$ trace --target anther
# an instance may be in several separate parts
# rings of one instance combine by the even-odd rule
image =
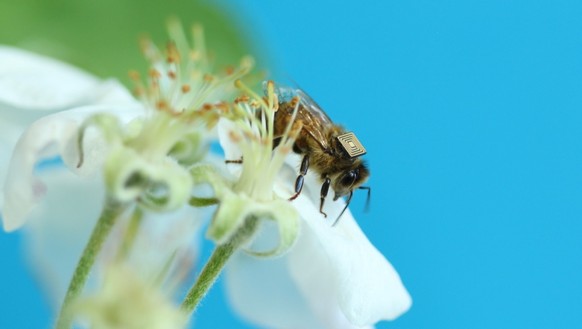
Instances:
[[[139,96],[143,96],[145,93],[144,89],[141,87],[138,87],[134,88],[134,95]]]
[[[166,101],[162,100],[160,100],[156,103],[156,107],[161,110],[165,110],[168,109],[168,105]]]
[[[203,103],[202,110],[207,111],[211,111],[213,109],[213,105],[209,104],[210,103],[205,103],[204,105]]]
[[[234,132],[235,131],[230,131],[229,134],[229,138],[235,143],[237,143],[241,141],[241,136]]]
[[[223,101],[218,103],[215,106],[216,108],[225,113],[228,112],[229,108],[229,104],[226,102]]]
[[[208,74],[204,74],[203,79],[205,79],[203,80],[207,82],[211,82],[215,79],[214,78],[212,75]]]
[[[248,95],[242,95],[240,96],[235,99],[235,103],[244,103],[249,101],[250,99]]]
[[[276,151],[283,153],[281,154],[286,154],[290,153],[292,148],[286,144],[282,145],[276,148]]]
[[[169,42],[167,45],[167,62],[170,63],[178,63],[180,59],[180,56],[178,51],[174,43],[173,42]]]
[[[149,72],[149,76],[154,79],[156,79],[160,78],[161,75],[160,72],[155,69],[150,69]]]
[[[128,73],[129,78],[134,81],[140,81],[141,79],[139,72],[134,70],[130,70]]]

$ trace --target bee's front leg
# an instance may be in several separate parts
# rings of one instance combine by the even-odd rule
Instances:
[[[296,180],[295,185],[295,194],[289,198],[290,201],[296,199],[301,192],[304,184],[304,177],[307,173],[307,172],[309,165],[309,156],[305,155],[301,163],[300,171],[299,175]]]

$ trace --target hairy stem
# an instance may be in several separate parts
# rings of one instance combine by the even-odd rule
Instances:
[[[72,323],[72,315],[69,309],[71,304],[79,295],[82,291],[87,280],[91,269],[100,250],[104,242],[115,222],[125,208],[119,203],[112,201],[107,201],[94,228],[87,244],[76,267],[71,280],[55,325],[55,329],[67,329],[71,327]]]
[[[143,211],[138,206],[134,211],[130,219],[120,246],[116,259],[119,263],[128,256],[134,243],[142,221],[143,217]]]
[[[188,293],[182,303],[181,307],[183,311],[190,315],[194,312],[199,303],[216,281],[227,262],[237,249],[253,235],[258,226],[258,219],[254,217],[250,217],[236,234],[227,242],[216,247],[200,274],[197,280]]]

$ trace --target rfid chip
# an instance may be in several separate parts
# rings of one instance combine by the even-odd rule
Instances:
[[[357,138],[354,133],[350,132],[338,136],[337,138],[345,150],[351,158],[357,157],[365,154],[366,150],[365,149]]]

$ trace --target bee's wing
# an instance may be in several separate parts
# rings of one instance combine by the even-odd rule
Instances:
[[[297,95],[300,99],[300,103],[307,109],[316,117],[325,124],[332,124],[331,120],[328,116],[314,100],[304,91],[302,89],[279,85],[277,84],[275,87],[275,92],[279,98],[279,101],[290,102]],[[263,82],[263,88],[266,94],[267,86],[267,82]]]
[[[293,98],[293,97],[297,95],[297,89],[290,87],[286,86],[282,86],[277,84],[275,85],[275,89],[274,91],[277,95],[280,102],[290,102]],[[263,82],[263,88],[265,92],[266,95],[267,93],[267,81]]]
[[[329,126],[334,124],[328,116],[314,100],[305,92],[302,89],[275,84],[275,92],[281,102],[290,102],[295,96],[299,96],[301,106],[297,115],[297,119],[303,121],[303,129],[321,146],[323,150],[331,152],[330,146],[327,139],[325,132]],[[266,92],[267,82],[263,82],[263,87]]]
[[[326,113],[322,109],[307,93],[300,89],[296,89],[296,94],[300,97],[300,101],[304,106],[306,108],[315,116],[320,120],[322,124],[326,124],[333,125],[332,121]]]
[[[333,124],[330,118],[312,98],[302,90],[298,89],[296,93],[300,98],[300,104],[302,105],[298,114],[298,118],[303,121],[304,129],[313,139],[317,141],[324,150],[331,152],[331,150],[326,133],[328,127]]]

